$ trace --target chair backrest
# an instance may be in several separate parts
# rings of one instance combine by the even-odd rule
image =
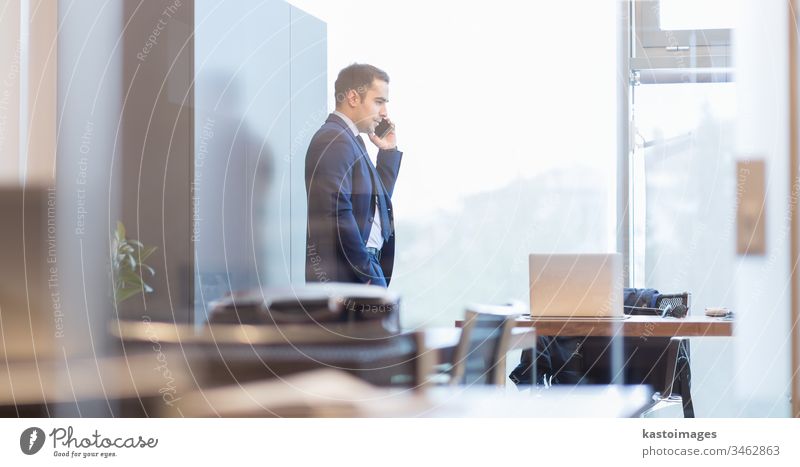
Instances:
[[[519,315],[513,308],[478,305],[473,305],[468,308],[462,329],[461,338],[455,352],[450,383],[454,385],[462,384],[466,385],[481,384],[502,384],[505,377],[505,357],[509,349],[511,333],[516,319]]]

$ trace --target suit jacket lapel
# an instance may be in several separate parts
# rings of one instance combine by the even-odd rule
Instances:
[[[386,191],[378,174],[376,168],[372,163],[364,147],[360,144],[348,125],[338,116],[334,114],[330,114],[327,121],[334,122],[343,128],[345,133],[349,136],[352,142],[358,149],[361,153],[370,172],[374,187],[373,194],[380,194],[382,197],[387,198],[385,195]]]
[[[393,230],[393,219],[390,212],[391,200],[387,194],[376,168],[370,159],[365,147],[359,142],[357,137],[353,134],[350,128],[341,118],[334,114],[331,114],[327,121],[331,121],[341,126],[345,133],[347,133],[351,139],[353,144],[358,148],[370,173],[372,181],[372,196],[377,200],[378,196],[381,199],[379,211],[380,211],[382,230],[386,230],[390,234]],[[382,231],[381,233],[385,241],[389,241],[389,236]]]
[[[353,134],[349,126],[338,116],[334,114],[330,114],[327,121],[336,123],[342,128],[344,133],[348,135],[352,142],[359,150],[363,156],[368,158],[368,155],[365,150],[361,145]]]

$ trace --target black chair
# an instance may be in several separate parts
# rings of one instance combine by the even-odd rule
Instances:
[[[689,338],[685,337],[672,337],[669,342],[667,353],[665,383],[661,391],[653,395],[654,401],[652,406],[643,412],[642,417],[664,408],[673,405],[680,404],[685,418],[695,418],[691,390],[691,382]]]
[[[629,384],[648,384],[661,391],[654,393],[654,405],[644,412],[643,416],[673,405],[682,403],[684,418],[694,418],[694,412],[690,384],[691,377],[690,366],[689,337],[623,337],[623,347],[625,359],[624,374],[625,382]],[[610,372],[609,354],[610,350],[608,338],[587,338],[581,344],[581,353],[586,360],[582,363],[587,369],[582,378],[591,383],[604,383],[611,382],[604,379]],[[654,315],[681,319],[687,315],[690,304],[690,294],[685,292],[678,294],[661,294],[656,301],[656,308],[634,307],[626,307],[626,313],[634,315]]]
[[[494,307],[483,305],[473,305],[467,310],[460,341],[455,353],[451,374],[450,385],[459,385],[488,384],[500,385],[504,384],[506,355],[509,349],[511,334],[516,318],[521,315],[512,308],[504,307]]]
[[[643,414],[648,414],[676,403],[682,403],[684,417],[693,418],[694,412],[690,385],[691,375],[689,361],[689,339],[685,337],[630,336],[622,338],[624,362],[622,370],[625,384],[646,384],[660,390],[654,396],[654,404]],[[610,384],[613,379],[611,360],[611,339],[607,337],[549,337],[543,336],[538,339],[537,350],[523,352],[523,360],[510,377],[518,384],[529,384],[536,367],[536,384],[546,384],[551,381],[555,384]],[[654,308],[639,306],[625,306],[625,314],[668,316],[679,318],[686,316],[690,303],[690,294],[685,292],[678,294],[661,294],[656,301]]]

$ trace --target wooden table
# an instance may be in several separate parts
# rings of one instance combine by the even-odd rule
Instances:
[[[627,317],[623,320],[572,318],[561,318],[533,319],[529,317],[522,317],[517,320],[516,327],[535,327],[537,336],[599,336],[658,337],[684,336],[689,337],[732,336],[733,326],[732,320],[702,316],[691,316],[681,319],[639,315]],[[455,325],[460,327],[464,321],[458,320]]]

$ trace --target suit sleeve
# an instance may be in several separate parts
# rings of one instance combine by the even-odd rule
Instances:
[[[377,157],[377,170],[381,179],[381,181],[390,198],[392,196],[395,184],[398,176],[403,153],[395,149],[390,150],[379,150]]]
[[[367,282],[375,275],[353,213],[352,202],[352,167],[355,162],[355,157],[352,147],[340,138],[336,138],[321,148],[315,167],[311,167],[309,182],[310,191],[315,194],[311,197],[317,204],[314,214],[327,218],[335,230],[335,248],[343,252],[346,260],[362,282]]]

